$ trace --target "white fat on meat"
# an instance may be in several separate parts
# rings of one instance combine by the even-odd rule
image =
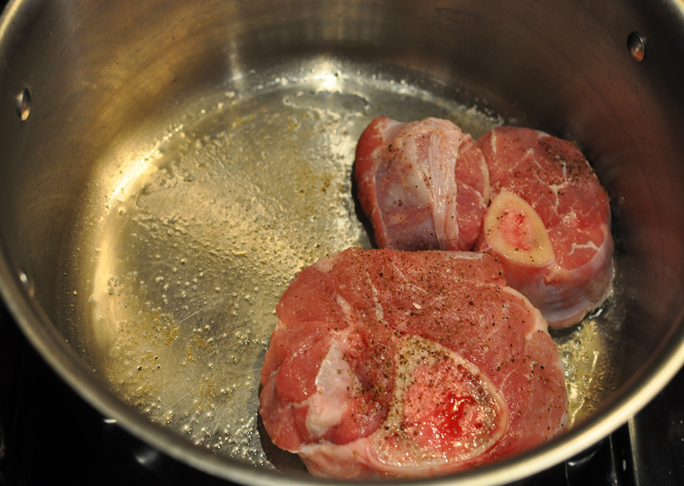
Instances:
[[[357,143],[355,175],[361,206],[373,225],[375,239],[379,247],[406,250],[471,250],[476,241],[489,198],[488,171],[483,157],[470,136],[450,121],[432,118],[402,124],[386,117],[378,117],[369,124]]]
[[[311,470],[320,476],[333,477],[348,477],[352,469],[357,468],[360,473],[367,469],[393,476],[420,477],[433,475],[455,462],[465,462],[481,455],[494,445],[507,430],[509,417],[507,405],[499,390],[478,368],[458,354],[432,341],[416,337],[401,338],[395,357],[398,379],[387,418],[375,433],[350,445],[337,446],[328,442],[303,447],[301,454]],[[461,435],[454,428],[468,428],[476,433]]]
[[[347,405],[354,378],[348,363],[344,360],[338,339],[333,339],[329,350],[322,362],[315,380],[316,391],[308,400],[308,410],[306,418],[306,427],[312,437],[321,437],[332,427],[338,425],[347,409]]]
[[[515,127],[497,127],[476,141],[488,165],[493,200],[486,214],[482,235],[474,249],[491,253],[500,258],[506,270],[508,284],[527,296],[534,306],[538,307],[552,329],[570,326],[581,321],[587,313],[601,306],[610,292],[613,275],[613,243],[610,230],[610,210],[608,196],[585,157],[574,144],[539,131]],[[504,210],[522,215],[516,228],[514,218],[507,218]],[[534,241],[524,237],[535,236]]]
[[[548,334],[546,321],[522,294],[506,286],[503,268],[496,258],[484,253],[440,252],[412,252],[350,248],[303,270],[294,280],[277,306],[279,319],[264,361],[260,410],[265,428],[275,445],[300,455],[307,467],[316,476],[343,479],[364,479],[382,477],[429,477],[459,471],[518,453],[540,444],[565,428],[567,417],[567,395],[558,350]]]

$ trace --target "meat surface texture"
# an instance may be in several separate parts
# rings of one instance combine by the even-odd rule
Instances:
[[[583,154],[573,143],[534,130],[514,127],[498,127],[485,134],[477,143],[487,161],[493,201],[489,211],[500,211],[495,214],[488,213],[485,219],[489,224],[476,246],[477,250],[488,251],[499,257],[505,268],[508,284],[523,293],[542,313],[551,328],[558,328],[578,323],[589,312],[602,304],[611,288],[613,269],[609,198]],[[526,253],[529,236],[534,233],[539,236],[536,240],[552,247],[537,249],[550,257],[535,260]],[[505,236],[497,241],[515,242],[513,250],[521,252],[518,256],[504,253],[495,238],[502,230]],[[533,210],[517,212],[514,218],[509,210],[514,206],[522,207],[526,202]],[[545,228],[537,231],[531,221],[537,220],[537,215]],[[515,196],[525,202],[514,203]],[[506,203],[499,202],[499,198],[506,198]],[[508,208],[502,213],[500,207]]]
[[[544,318],[520,293],[506,286],[502,267],[491,254],[470,252],[363,250],[353,248],[325,258],[298,273],[276,308],[279,319],[266,354],[261,379],[260,411],[266,431],[277,446],[300,455],[310,471],[316,476],[349,479],[381,477],[423,477],[450,473],[502,458],[535,447],[563,429],[566,422],[566,391],[558,349],[550,338]]]
[[[360,204],[373,225],[375,240],[380,248],[407,250],[471,250],[477,240],[489,199],[488,173],[484,159],[471,137],[450,121],[431,118],[404,124],[386,117],[378,117],[371,122],[361,136],[357,145],[355,174]]]

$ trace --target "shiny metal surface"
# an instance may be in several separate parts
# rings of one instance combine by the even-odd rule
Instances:
[[[645,42],[642,36],[637,32],[633,32],[628,36],[627,43],[630,53],[635,61],[640,62],[644,60],[646,53],[646,47]]]
[[[355,211],[351,187],[351,172],[357,136],[382,107],[403,118],[437,113],[461,120],[478,132],[492,123],[486,117],[436,98],[403,82],[376,81],[359,67],[322,58],[279,68],[279,78],[258,83],[254,92],[229,91],[202,98],[199,105],[172,117],[173,124],[152,153],[128,161],[129,148],[104,156],[103,167],[117,168],[94,179],[86,213],[93,221],[72,243],[78,249],[66,266],[80,266],[82,271],[65,280],[69,304],[66,313],[89,325],[71,328],[70,341],[77,342],[91,364],[119,397],[146,415],[194,443],[259,466],[271,467],[257,432],[259,376],[264,353],[276,321],[274,310],[279,298],[298,271],[326,255],[353,246],[371,246]],[[115,160],[126,160],[123,170]]]
[[[3,140],[0,167],[0,290],[32,342],[70,384],[108,416],[162,450],[208,472],[240,482],[296,484],[305,479],[296,461],[273,452],[260,432],[256,413],[260,365],[275,320],[274,305],[297,271],[323,255],[353,245],[371,245],[352,198],[351,172],[355,140],[371,117],[382,114],[405,120],[431,116],[450,118],[476,137],[494,124],[512,123],[535,127],[574,140],[587,153],[612,198],[617,270],[614,292],[605,307],[576,328],[555,334],[566,367],[573,429],[563,437],[525,456],[443,480],[455,484],[500,484],[534,473],[584,449],[625,421],[666,383],[684,361],[684,333],[681,322],[684,305],[684,166],[679,159],[684,143],[677,131],[684,121],[682,12],[673,4],[554,2],[481,6],[478,2],[428,1],[423,3],[367,1],[167,2],[12,2],[0,23],[0,136]],[[638,31],[648,43],[648,56],[636,63],[627,47],[630,33]]]

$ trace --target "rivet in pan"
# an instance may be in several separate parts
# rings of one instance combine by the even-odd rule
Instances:
[[[31,98],[29,90],[25,88],[16,96],[17,102],[17,112],[19,117],[21,121],[26,121],[29,116],[31,108]]]
[[[29,297],[34,297],[35,291],[33,283],[28,276],[24,270],[20,269],[18,275],[20,281],[28,293]]]
[[[633,58],[638,62],[643,61],[645,54],[645,42],[643,38],[640,33],[636,32],[632,32],[628,37],[627,44],[629,51]]]

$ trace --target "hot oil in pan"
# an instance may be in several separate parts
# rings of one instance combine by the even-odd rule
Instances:
[[[84,321],[92,321],[91,327],[74,331],[93,368],[122,399],[148,416],[199,445],[254,464],[269,466],[257,429],[258,392],[261,364],[276,318],[274,308],[296,272],[325,255],[352,246],[371,247],[366,232],[357,215],[351,185],[355,143],[371,118],[382,114],[405,121],[431,116],[451,119],[476,138],[501,120],[436,95],[421,82],[387,79],[354,68],[320,60],[289,76],[277,77],[252,90],[230,90],[202,100],[192,116],[184,116],[160,138],[155,150],[139,161],[129,161],[112,188],[96,184],[93,214],[98,214],[79,238],[77,261],[81,254],[95,254],[86,279],[73,284],[88,302],[74,299]],[[567,372],[572,423],[593,411],[610,387],[608,368],[611,332],[603,332],[614,311],[608,307],[604,313],[557,337]],[[110,166],[122,165],[120,160],[112,160]]]

